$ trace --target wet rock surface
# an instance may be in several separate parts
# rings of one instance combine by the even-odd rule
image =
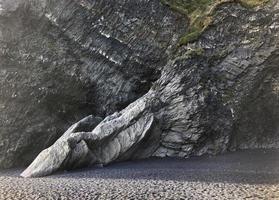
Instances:
[[[44,178],[28,179],[19,178],[19,174],[21,170],[12,170],[0,171],[0,199],[58,199],[123,199],[230,199],[269,199],[274,200],[279,198],[278,151],[269,151],[257,150],[255,151],[243,151],[235,153],[230,153],[215,157],[202,156],[188,159],[151,159],[140,161],[119,163],[110,165],[104,168],[90,168],[83,170],[61,173]]]

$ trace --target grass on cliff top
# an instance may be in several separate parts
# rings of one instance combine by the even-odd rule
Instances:
[[[188,17],[190,21],[190,28],[186,35],[181,38],[179,42],[179,46],[181,46],[191,42],[195,41],[200,35],[209,25],[212,21],[212,15],[217,7],[222,4],[232,2],[239,3],[243,6],[247,8],[251,8],[262,5],[270,0],[161,0],[162,3],[168,6],[175,11],[180,13]]]

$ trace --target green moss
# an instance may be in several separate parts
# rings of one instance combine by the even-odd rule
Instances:
[[[243,6],[247,8],[251,8],[262,5],[268,2],[270,0],[161,0],[162,3],[168,6],[175,11],[180,13],[184,15],[189,19],[190,25],[190,30],[181,38],[179,42],[179,46],[185,45],[198,39],[202,32],[211,24],[212,20],[212,16],[216,8],[222,4],[232,2],[239,3]]]
[[[263,5],[269,1],[270,0],[238,0],[239,3],[244,7],[248,8],[252,8],[256,6]]]
[[[186,52],[186,55],[190,57],[196,56],[200,56],[204,54],[204,49],[202,48],[193,48],[195,49],[191,49]]]
[[[196,31],[191,31],[184,36],[180,38],[179,42],[179,46],[181,46],[181,45],[189,43],[194,41],[197,40],[200,35],[202,31],[203,30],[194,30]]]

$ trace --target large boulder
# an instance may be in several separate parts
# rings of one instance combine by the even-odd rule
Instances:
[[[152,112],[150,112],[150,108],[154,106],[156,99],[150,98],[154,95],[147,95],[129,106],[120,113],[116,113],[106,118],[95,128],[96,120],[93,116],[89,116],[83,119],[69,128],[60,139],[55,142],[51,147],[41,152],[33,162],[21,175],[24,177],[35,177],[48,175],[60,169],[71,169],[84,166],[97,164],[105,165],[113,161],[136,158],[145,158],[153,155],[152,154],[159,144],[159,141],[153,138],[159,138],[160,134],[160,130]],[[141,149],[143,140],[145,144],[149,144],[146,149]]]

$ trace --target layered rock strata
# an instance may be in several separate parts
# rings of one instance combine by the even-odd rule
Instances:
[[[14,71],[1,67],[2,84],[0,101],[2,106],[1,118],[9,119],[2,126],[1,137],[8,142],[2,144],[2,165],[9,166],[16,165],[20,157],[29,157],[22,159],[27,163],[43,148],[52,144],[62,133],[56,129],[62,129],[74,120],[92,114],[71,127],[65,134],[46,150],[42,152],[21,176],[28,177],[47,175],[59,170],[98,164],[105,165],[111,162],[155,156],[185,157],[209,153],[214,154],[241,148],[277,148],[279,143],[278,130],[279,111],[278,106],[279,2],[272,0],[263,7],[249,8],[233,2],[224,4],[216,9],[211,23],[197,40],[177,49],[177,41],[187,30],[188,19],[156,0],[144,1],[103,1],[42,1],[35,3],[30,1],[12,8],[10,12],[2,12],[1,23],[18,23],[18,26],[13,26],[0,33],[2,38],[14,37],[18,44],[13,47],[12,42],[3,42],[1,66],[17,66]],[[44,61],[37,61],[39,41],[46,45],[42,53],[43,57],[52,54]],[[39,142],[35,150],[21,151],[29,148],[36,138]],[[18,39],[23,35],[27,37],[32,32],[33,42]],[[19,84],[24,80],[29,80],[30,87],[26,84],[11,85],[17,79]],[[34,14],[33,18],[21,12],[28,8]],[[28,25],[24,32],[15,30],[21,30],[23,22]],[[17,145],[11,140],[19,135],[24,139],[17,139]],[[25,58],[21,52],[34,52]],[[98,116],[105,119],[97,125],[95,119],[101,120]],[[36,95],[26,102],[28,94]],[[36,91],[40,83],[45,89]],[[28,71],[18,73],[19,67]],[[43,136],[53,138],[46,142]],[[25,124],[23,118],[29,121],[30,125]],[[20,93],[9,94],[14,91],[20,91]],[[89,124],[89,129],[82,124]],[[49,49],[49,41],[53,42]],[[19,22],[15,19],[25,19]],[[12,113],[18,117],[11,117]],[[51,85],[46,87],[46,82]]]

